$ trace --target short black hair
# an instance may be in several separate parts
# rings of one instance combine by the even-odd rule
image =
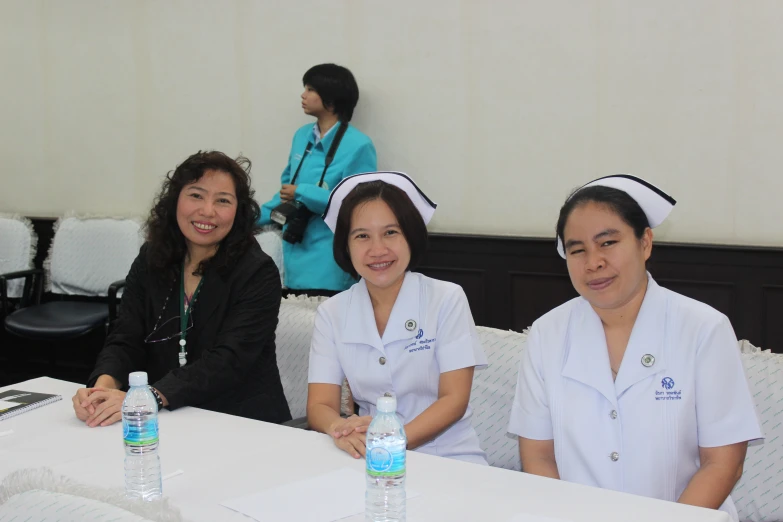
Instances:
[[[381,200],[387,204],[396,218],[410,250],[410,261],[405,270],[412,270],[416,268],[423,258],[427,248],[428,236],[426,225],[422,216],[405,191],[396,186],[379,180],[358,184],[344,199],[339,210],[336,222],[333,246],[333,253],[336,263],[347,273],[356,278],[358,274],[352,263],[349,251],[348,244],[351,227],[351,221],[354,211],[359,205],[370,201]]]
[[[561,208],[556,228],[557,237],[565,244],[564,229],[568,218],[575,209],[591,202],[607,206],[613,211],[627,224],[632,228],[637,239],[641,239],[646,229],[650,227],[648,218],[636,200],[622,190],[603,186],[593,186],[581,189],[573,193]]]
[[[359,99],[359,88],[351,71],[344,67],[329,63],[314,66],[305,73],[302,80],[304,86],[309,86],[317,92],[325,106],[336,114],[339,120],[343,122],[350,122],[355,108]]]

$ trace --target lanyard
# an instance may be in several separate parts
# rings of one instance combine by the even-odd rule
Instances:
[[[295,172],[291,180],[291,185],[295,184],[303,163],[307,155],[310,151],[312,147],[312,143],[308,142],[301,159]]]
[[[339,125],[331,145],[325,157],[325,166],[322,172],[319,182],[317,186],[322,188],[325,175],[335,155],[343,136],[347,130],[349,123],[338,122],[337,125]],[[295,185],[296,181],[301,168],[304,161],[312,147],[312,142],[308,142],[298,166],[291,180],[290,184]]]
[[[189,306],[185,309],[185,265],[183,262],[183,267],[181,279],[180,292],[180,339],[179,344],[180,346],[179,361],[180,366],[184,366],[187,362],[186,340],[188,320],[202,285],[204,278],[202,277],[197,286],[190,300]]]

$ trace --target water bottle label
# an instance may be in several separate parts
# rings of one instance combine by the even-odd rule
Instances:
[[[396,476],[405,473],[405,469],[406,451],[404,447],[400,450],[391,451],[383,446],[375,446],[377,447],[368,448],[366,460],[367,470],[368,475],[375,477],[392,476]]]
[[[140,426],[133,426],[123,418],[123,435],[125,444],[133,446],[145,446],[157,443],[159,441],[158,428],[158,422],[157,418],[153,418],[146,421]]]

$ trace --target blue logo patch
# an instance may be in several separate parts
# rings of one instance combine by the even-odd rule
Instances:
[[[655,401],[663,400],[664,401],[678,401],[683,399],[682,390],[680,389],[674,390],[675,382],[673,378],[666,376],[661,381],[661,386],[665,391],[654,390]]]
[[[405,347],[408,353],[418,352],[427,350],[431,350],[436,340],[435,338],[428,339],[424,338],[424,334],[423,329],[419,329],[414,342]]]

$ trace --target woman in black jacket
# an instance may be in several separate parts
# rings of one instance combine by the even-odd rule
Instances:
[[[121,419],[121,410],[130,371],[146,371],[160,409],[190,406],[277,423],[291,418],[280,380],[275,353],[275,337],[281,294],[280,275],[274,263],[260,248],[254,237],[260,212],[250,187],[250,161],[241,157],[235,160],[219,152],[198,152],[168,175],[146,224],[147,239],[127,276],[119,317],[102,350],[87,385],[72,398],[77,417],[92,427],[109,425]]]

